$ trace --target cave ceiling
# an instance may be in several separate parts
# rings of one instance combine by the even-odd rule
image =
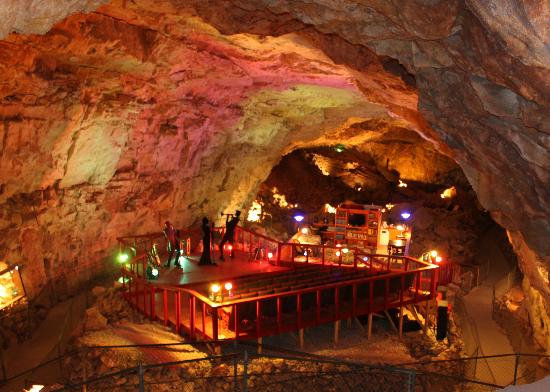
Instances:
[[[2,257],[73,260],[76,254],[94,261],[103,256],[118,234],[156,230],[164,219],[171,218],[179,225],[188,225],[224,209],[246,206],[280,157],[296,148],[320,146],[343,142],[359,146],[369,142],[383,127],[414,130],[459,164],[478,195],[479,201],[509,233],[526,273],[538,290],[549,292],[545,280],[533,266],[550,260],[550,11],[548,1],[494,0],[383,0],[336,1],[332,0],[214,0],[14,1],[0,3],[0,15],[4,22],[0,30],[0,119],[0,188]],[[62,249],[67,238],[74,240],[71,249]],[[39,279],[42,267],[36,266],[33,272]]]

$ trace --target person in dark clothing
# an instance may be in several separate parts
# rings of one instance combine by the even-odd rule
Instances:
[[[173,226],[169,221],[166,221],[163,231],[167,244],[168,258],[164,266],[168,268],[170,265],[172,258],[176,252],[179,246],[177,244],[176,231]],[[179,254],[176,254],[174,265],[177,265],[178,259]]]
[[[223,248],[225,243],[228,242],[230,243],[232,247],[230,253],[230,257],[234,259],[234,251],[233,246],[235,229],[239,222],[240,218],[241,211],[237,210],[234,217],[230,213],[226,218],[226,229],[219,246],[220,250],[220,260],[224,260]],[[231,220],[228,219],[232,216]]]
[[[176,256],[175,265],[182,267],[182,259],[180,259],[182,254],[182,248],[181,233],[179,229],[177,229],[175,233],[175,241],[176,239],[175,246],[176,244],[175,249]]]
[[[205,216],[202,220],[201,230],[202,232],[202,238],[203,250],[200,258],[199,265],[217,265],[211,259],[210,247],[211,243],[211,230],[208,219]]]

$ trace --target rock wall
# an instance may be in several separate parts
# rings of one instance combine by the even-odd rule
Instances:
[[[390,121],[395,125],[418,132],[459,163],[478,195],[480,202],[509,233],[520,257],[522,270],[549,304],[550,297],[545,270],[550,261],[550,119],[549,12],[545,1],[418,0],[400,1],[263,0],[201,1],[163,0],[113,1],[87,14],[74,14],[56,24],[43,36],[7,34],[11,31],[43,34],[53,22],[76,10],[92,11],[101,1],[75,1],[68,4],[28,0],[24,2],[7,1],[0,8],[8,22],[0,33],[0,70],[2,74],[0,118],[0,257],[12,262],[25,262],[24,276],[31,294],[47,279],[66,276],[77,277],[101,268],[116,235],[157,229],[167,217],[179,225],[190,225],[204,214],[212,216],[227,208],[242,207],[251,201],[258,186],[282,155],[298,147],[332,144],[336,139],[358,144],[365,142],[365,130],[357,131],[352,125],[375,119]]]
[[[224,209],[244,206],[252,200],[259,185],[282,155],[301,145],[331,143],[336,138],[350,138],[349,125],[375,119],[416,127],[412,121],[394,116],[381,100],[367,97],[355,70],[334,63],[306,37],[291,33],[280,37],[262,37],[243,34],[225,36],[184,9],[176,8],[166,1],[161,8],[144,1],[139,7],[123,9],[115,4],[86,15],[77,13],[57,24],[45,35],[12,35],[0,43],[0,68],[7,82],[0,89],[1,190],[0,195],[0,258],[24,264],[23,276],[30,297],[37,293],[48,279],[67,283],[68,291],[113,261],[108,257],[118,235],[156,231],[167,218],[179,226],[189,226],[205,215],[216,216]],[[415,92],[399,80],[393,81],[408,111],[416,109]],[[372,72],[389,77],[384,68],[373,59]]]

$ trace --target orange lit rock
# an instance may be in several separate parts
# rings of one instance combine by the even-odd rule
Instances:
[[[30,294],[50,279],[66,285],[68,274],[85,279],[104,267],[100,261],[108,255],[117,235],[158,230],[163,219],[169,218],[179,225],[190,225],[204,215],[217,216],[222,209],[248,206],[259,185],[282,155],[298,147],[326,145],[340,139],[359,146],[371,137],[355,125],[378,119],[418,133],[434,143],[435,148],[458,162],[477,193],[480,203],[508,230],[521,260],[521,267],[534,288],[550,303],[550,291],[537,265],[550,266],[550,96],[549,11],[544,2],[500,1],[330,1],[249,0],[215,1],[113,1],[96,9],[101,1],[75,1],[70,8],[56,1],[2,1],[0,14],[5,22],[0,33],[0,70],[3,79],[0,88],[0,257],[27,264]],[[65,16],[77,10],[94,11],[90,13]],[[46,33],[42,36],[7,33]]]

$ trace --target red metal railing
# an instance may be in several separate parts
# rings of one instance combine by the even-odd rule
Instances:
[[[351,247],[346,254],[340,247],[283,243],[239,227],[235,234],[235,249],[252,254],[257,249],[264,247],[274,252],[276,263],[280,265],[302,265],[306,263],[323,267],[366,269],[383,274],[338,282],[323,284],[248,298],[214,300],[198,291],[175,286],[157,284],[146,279],[146,257],[142,254],[122,269],[127,300],[137,309],[153,320],[159,319],[166,325],[172,325],[179,334],[183,332],[193,339],[198,338],[218,340],[259,337],[308,327],[432,299],[436,297],[437,266],[407,257],[399,257],[384,255],[369,255]],[[138,238],[156,238],[153,234]],[[335,258],[326,255],[333,251]]]

